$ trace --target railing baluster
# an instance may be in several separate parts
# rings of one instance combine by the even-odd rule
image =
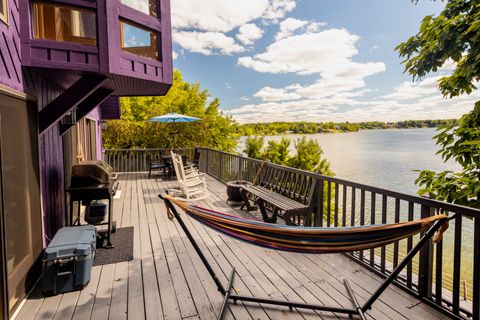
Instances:
[[[459,314],[460,298],[460,287],[461,265],[460,267],[461,261],[461,252],[462,246],[461,242],[462,236],[462,216],[458,215],[455,219],[454,238],[454,249],[453,266],[452,303],[452,312],[457,315]]]
[[[412,262],[408,262],[410,263],[407,266],[407,287],[412,288]],[[408,206],[408,221],[412,221],[414,218],[414,203],[409,201]],[[411,250],[413,246],[413,239],[410,235],[407,240],[407,252],[411,251]]]
[[[473,308],[472,312],[473,316],[472,319],[480,319],[480,216],[475,218],[474,219],[474,237],[473,241],[474,245],[473,252],[473,277],[472,281],[473,287],[473,293],[472,302]]]
[[[322,227],[323,225],[323,204],[324,186],[324,182],[322,179],[318,179],[317,182],[318,189],[317,196],[317,213],[315,219],[315,226],[319,226]]]
[[[399,256],[399,241],[396,241],[394,244],[393,255],[393,269],[394,269],[398,266]],[[394,222],[397,223],[400,221],[400,200],[399,198],[395,198],[395,209]]]
[[[364,225],[365,223],[365,190],[363,189],[361,189],[360,200],[360,219],[359,223],[360,225]],[[363,250],[359,252],[359,259],[363,261],[364,257],[364,252]]]
[[[376,193],[372,192],[371,195],[371,207],[370,220],[370,224],[375,224],[376,206]],[[375,249],[370,249],[370,265],[372,268],[375,267]]]
[[[435,261],[435,269],[436,267],[435,276],[435,300],[437,304],[441,306],[442,305],[442,301],[443,293],[442,295],[443,285],[443,239],[442,239],[436,244]]]
[[[350,225],[353,226],[355,225],[355,209],[356,203],[355,205],[356,197],[356,188],[352,188],[351,195],[351,210]]]
[[[342,187],[343,196],[342,197],[342,226],[346,226],[346,221],[347,203],[347,187],[348,186],[344,185]]]
[[[327,186],[328,190],[327,188],[327,227],[330,227],[331,225],[331,183],[332,182],[328,181]]]
[[[339,184],[337,183],[335,183],[335,199],[334,224],[335,227],[338,227],[338,223],[339,217],[338,218],[339,212]]]
[[[382,224],[386,224],[387,220],[387,197],[386,195],[382,195],[382,219],[381,217]],[[381,264],[380,269],[382,273],[385,273],[386,259],[386,246],[382,246],[381,249]]]

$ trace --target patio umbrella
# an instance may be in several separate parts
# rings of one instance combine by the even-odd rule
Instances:
[[[170,113],[163,115],[154,117],[149,119],[148,121],[155,122],[169,123],[173,123],[173,129],[175,135],[176,133],[175,128],[175,124],[177,123],[194,122],[202,120],[199,118],[184,115],[176,113]],[[173,149],[175,149],[175,136],[174,134],[173,145]]]

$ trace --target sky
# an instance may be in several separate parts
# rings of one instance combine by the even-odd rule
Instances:
[[[453,99],[446,99],[438,92],[437,81],[441,76],[449,74],[455,66],[452,62],[446,63],[439,72],[412,83],[412,77],[404,73],[404,65],[394,47],[417,33],[423,16],[438,14],[444,5],[442,1],[420,0],[417,5],[407,0],[171,0],[174,67],[182,71],[185,81],[200,83],[202,88],[208,90],[211,99],[219,97],[222,111],[240,123],[283,121],[340,122],[389,121],[456,118],[472,109],[474,101],[480,99],[478,92]]]

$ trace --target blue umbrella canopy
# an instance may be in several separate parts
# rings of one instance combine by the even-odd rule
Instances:
[[[201,120],[200,118],[193,117],[180,114],[176,113],[170,113],[163,115],[154,117],[149,119],[148,121],[153,122],[169,123],[173,123],[173,149],[175,149],[175,145],[177,132],[176,132],[175,128],[175,124],[178,123],[182,123],[195,122]]]
[[[195,122],[201,120],[200,118],[193,117],[179,114],[177,113],[170,113],[163,115],[154,117],[149,119],[148,121],[157,122],[171,123],[190,122]]]

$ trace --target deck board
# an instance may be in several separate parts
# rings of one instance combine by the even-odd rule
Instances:
[[[93,267],[91,283],[83,290],[53,297],[43,298],[39,289],[35,289],[18,314],[16,319],[114,319],[125,320],[132,319],[207,320],[217,318],[222,301],[222,297],[194,249],[178,223],[168,220],[164,203],[156,196],[162,189],[175,187],[175,181],[164,181],[157,175],[148,180],[147,173],[128,173],[119,175],[120,198],[114,200],[113,215],[118,227],[134,226],[134,261]],[[348,278],[361,303],[380,285],[381,279],[343,255],[338,254],[322,255],[309,255],[274,251],[249,245],[218,233],[190,219],[183,213],[185,223],[222,283],[226,284],[232,267],[237,268],[234,289],[238,294],[336,306],[351,306],[347,293],[343,286],[343,279]],[[449,319],[445,316],[398,288],[391,286],[374,305],[367,315],[367,319]],[[300,310],[290,310],[285,307],[262,305],[251,303],[229,304],[225,318],[230,320],[259,319],[271,320],[278,319],[349,319],[346,315]],[[227,198],[224,185],[208,176],[209,198],[198,203],[202,206],[254,219],[260,219],[260,213],[247,213],[225,203]]]

